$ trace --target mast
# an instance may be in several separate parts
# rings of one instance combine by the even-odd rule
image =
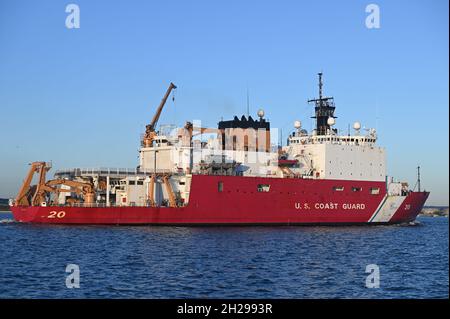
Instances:
[[[323,73],[321,71],[319,74],[318,72],[319,78],[319,100],[322,100],[322,90],[323,86],[322,77]]]
[[[418,192],[421,192],[421,188],[420,173],[420,166],[418,166],[417,169],[417,176]]]
[[[315,116],[311,117],[316,119],[316,127],[317,135],[326,135],[328,131],[332,128],[328,123],[328,118],[337,118],[334,115],[335,108],[334,101],[334,97],[323,97],[323,83],[322,78],[323,72],[318,73],[319,79],[319,98],[315,99],[308,100],[308,104],[314,102],[315,106]]]

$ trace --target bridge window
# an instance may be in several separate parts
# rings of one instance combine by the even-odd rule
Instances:
[[[342,186],[334,186],[333,189],[333,191],[344,191],[344,187]]]
[[[260,192],[269,192],[270,190],[270,185],[266,184],[258,184],[257,191]]]
[[[352,187],[352,191],[354,192],[358,192],[362,191],[362,187]]]
[[[375,195],[379,194],[380,192],[380,188],[370,188],[370,194]]]

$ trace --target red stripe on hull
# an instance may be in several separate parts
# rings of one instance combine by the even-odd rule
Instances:
[[[157,207],[69,207],[12,207],[14,218],[22,222],[68,224],[152,224],[191,225],[224,224],[364,224],[368,222],[382,201],[385,195],[385,182],[329,180],[317,180],[299,179],[195,175],[192,180],[189,205],[179,208]],[[411,193],[388,223],[397,223],[413,220],[420,211],[429,193]],[[257,192],[258,183],[270,185],[270,192]],[[369,194],[369,188],[378,187],[381,193],[375,195]],[[223,182],[223,192],[218,191],[218,181]],[[333,191],[334,186],[344,187],[344,191]],[[352,187],[359,187],[363,190],[356,192],[352,191]]]

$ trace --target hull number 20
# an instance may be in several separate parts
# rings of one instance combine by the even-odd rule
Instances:
[[[48,218],[64,218],[66,214],[64,211],[58,211],[60,212],[52,211],[51,211],[47,217]]]

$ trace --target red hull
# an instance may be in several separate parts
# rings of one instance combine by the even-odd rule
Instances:
[[[429,194],[428,192],[412,192],[393,203],[386,199],[385,182],[350,181],[247,177],[194,175],[192,180],[189,204],[181,208],[158,207],[70,207],[66,206],[42,207],[37,206],[23,207],[12,207],[14,218],[20,222],[64,224],[155,224],[178,225],[213,225],[277,224],[282,225],[315,224],[379,224],[408,222],[414,220],[422,208]],[[257,184],[270,184],[270,192],[257,192]],[[380,188],[379,194],[374,195],[369,193],[369,188]],[[218,191],[218,181],[223,182],[223,192]],[[344,187],[344,191],[333,191],[334,186]],[[353,192],[351,187],[360,187],[361,191]]]

